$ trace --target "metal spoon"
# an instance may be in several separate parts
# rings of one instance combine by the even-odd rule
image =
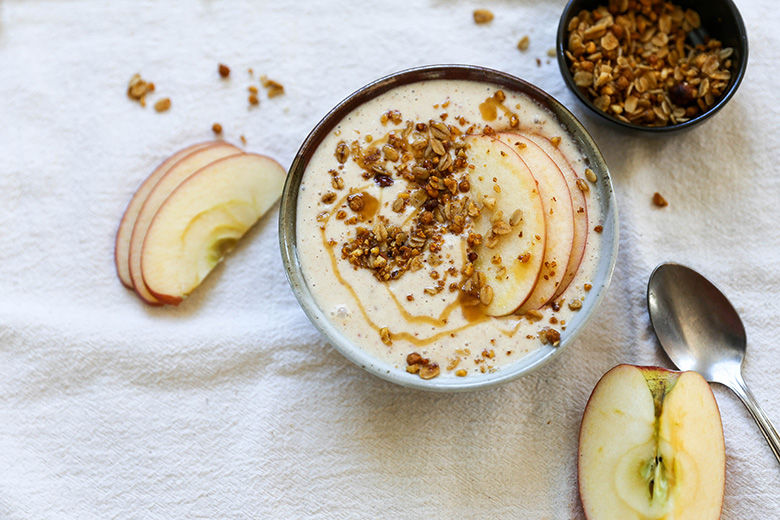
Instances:
[[[746,385],[742,376],[742,365],[747,345],[745,329],[735,309],[722,292],[703,276],[690,268],[674,263],[665,263],[656,268],[649,279],[647,297],[650,320],[663,349],[679,369],[696,371],[710,382],[717,382],[731,389],[742,401],[758,425],[779,463],[780,461],[780,436]]]

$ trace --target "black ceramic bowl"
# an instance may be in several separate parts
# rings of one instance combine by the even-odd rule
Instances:
[[[730,79],[722,95],[705,111],[686,121],[664,126],[650,126],[624,121],[612,113],[600,110],[582,89],[576,85],[566,55],[569,37],[568,27],[571,20],[583,10],[591,11],[600,6],[607,6],[610,0],[570,0],[564,10],[559,23],[556,50],[559,67],[566,84],[581,102],[600,117],[622,128],[653,132],[666,132],[689,128],[709,118],[726,104],[733,96],[745,75],[748,59],[748,42],[747,33],[740,13],[732,0],[675,0],[673,3],[685,9],[692,9],[700,15],[701,27],[688,33],[688,41],[695,44],[702,43],[707,37],[721,40],[723,48],[731,47],[734,51],[730,57],[732,62]]]

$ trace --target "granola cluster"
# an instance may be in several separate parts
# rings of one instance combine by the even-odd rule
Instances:
[[[717,39],[700,39],[693,45],[688,40],[695,40],[701,25],[699,13],[662,0],[610,0],[608,5],[578,13],[569,23],[566,55],[575,84],[593,101],[597,108],[625,122],[647,126],[664,126],[685,122],[708,110],[725,91],[731,77],[733,48],[724,48]]]
[[[469,168],[465,137],[475,132],[474,126],[463,132],[458,126],[445,124],[446,116],[440,121],[417,122],[407,121],[403,130],[389,132],[384,142],[364,149],[358,141],[339,143],[334,153],[338,161],[343,164],[351,157],[361,168],[365,179],[374,181],[381,187],[391,186],[400,177],[406,187],[391,204],[391,211],[405,213],[411,205],[411,222],[403,227],[390,225],[382,214],[377,217],[378,222],[370,229],[357,225],[355,237],[342,244],[340,255],[355,267],[372,270],[375,277],[382,282],[396,280],[409,271],[418,271],[429,265],[432,284],[423,290],[427,295],[434,295],[446,289],[453,292],[458,291],[461,304],[466,306],[489,305],[493,299],[493,288],[488,284],[486,274],[475,268],[476,249],[482,245],[489,249],[495,248],[501,239],[522,224],[523,214],[519,208],[510,216],[494,210],[495,198],[489,196],[476,201],[470,197]],[[442,267],[441,249],[446,234],[461,235],[466,242],[467,262],[460,271],[451,265]],[[335,212],[335,219],[346,219],[346,224],[358,224],[374,215],[365,214],[366,193],[353,193],[347,197],[347,206],[354,214],[350,216],[345,209]],[[491,211],[490,226],[486,234],[471,232],[473,222],[480,219],[485,208]],[[382,123],[402,124],[401,113],[390,111],[382,116]],[[344,189],[337,171],[332,170],[334,189]],[[322,202],[328,204],[337,201],[337,194],[330,192],[323,195]],[[502,264],[500,255],[493,255],[491,263]],[[503,101],[503,92],[497,91],[495,99]],[[484,127],[482,133],[492,133],[491,127]],[[469,123],[460,120],[461,126]]]
[[[139,103],[142,107],[146,107],[146,96],[154,92],[155,90],[155,83],[144,80],[137,72],[131,78],[128,84],[127,94],[129,98]],[[164,112],[171,108],[171,100],[167,96],[166,98],[162,98],[155,102],[154,107],[155,111],[160,112]]]
[[[127,94],[129,98],[138,102],[141,106],[146,107],[146,95],[154,92],[155,88],[154,83],[145,80],[136,72],[131,78],[128,84]]]
[[[431,379],[438,376],[440,373],[440,368],[438,363],[432,362],[430,359],[422,357],[418,352],[412,352],[407,357],[407,364],[406,371],[410,373],[417,374],[423,379]]]
[[[363,179],[375,181],[381,187],[391,186],[399,179],[406,186],[391,203],[391,212],[404,213],[411,208],[413,216],[409,224],[403,228],[389,224],[385,216],[379,215],[371,229],[358,224],[374,216],[364,213],[368,195],[364,193],[352,193],[346,197],[346,208],[335,212],[335,218],[357,226],[354,237],[342,244],[341,255],[355,267],[372,270],[377,280],[386,281],[398,279],[409,271],[416,271],[424,267],[423,259],[429,265],[436,267],[442,264],[440,253],[445,234],[462,234],[466,228],[468,218],[479,218],[480,207],[468,197],[470,186],[466,172],[468,165],[466,144],[462,138],[464,134],[459,127],[432,120],[427,122],[406,121],[405,126],[389,132],[385,138],[364,148],[360,141],[340,142],[334,152],[338,162],[342,164],[351,159],[361,167]],[[450,268],[442,273],[431,273],[436,283],[426,292],[435,293],[444,289],[444,278],[459,274]],[[382,123],[402,124],[402,115],[395,110],[382,115]],[[332,184],[336,191],[345,189],[338,170],[331,170]],[[325,204],[336,202],[338,195],[329,191],[322,199]],[[470,236],[469,248],[473,248],[481,242],[482,236]]]

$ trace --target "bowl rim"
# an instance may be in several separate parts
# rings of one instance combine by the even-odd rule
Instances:
[[[282,194],[279,212],[279,242],[285,273],[291,288],[303,311],[328,343],[356,365],[385,380],[410,388],[440,392],[458,392],[489,388],[518,378],[542,366],[555,358],[578,337],[592,317],[604,297],[612,277],[617,256],[618,242],[618,223],[617,206],[608,168],[600,151],[585,127],[559,102],[536,86],[504,72],[479,66],[451,64],[447,65],[430,65],[402,70],[385,76],[362,87],[345,98],[325,115],[304,140],[290,167]],[[590,167],[602,173],[596,186],[602,201],[602,251],[592,283],[593,289],[557,347],[546,345],[493,373],[464,378],[435,378],[426,380],[377,359],[347,338],[331,323],[324,310],[317,305],[307,285],[298,260],[296,236],[296,213],[299,187],[306,168],[314,152],[328,133],[353,109],[376,96],[393,88],[421,81],[439,79],[463,79],[492,84],[526,94],[551,111],[590,162]]]
[[[597,108],[589,98],[581,92],[580,88],[575,84],[567,63],[565,42],[568,31],[568,21],[571,17],[570,15],[584,0],[568,0],[559,21],[556,37],[556,56],[560,71],[566,85],[579,101],[583,103],[589,110],[603,119],[620,127],[637,131],[663,134],[689,128],[707,120],[720,110],[734,95],[743,80],[747,70],[749,49],[747,31],[744,21],[736,5],[733,0],[722,0],[726,5],[731,13],[738,28],[738,35],[740,60],[735,77],[728,89],[715,105],[705,112],[685,122],[673,125],[659,126],[646,126],[625,122]]]

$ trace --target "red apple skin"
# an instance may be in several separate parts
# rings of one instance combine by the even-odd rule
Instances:
[[[219,141],[210,141],[191,145],[174,153],[157,166],[149,176],[145,179],[132,196],[120,221],[116,236],[114,250],[115,264],[118,276],[123,285],[130,289],[135,288],[130,277],[128,261],[130,236],[137,216],[146,197],[160,179],[180,160],[194,151],[214,145]]]
[[[147,291],[148,289],[153,296],[160,302],[156,305],[167,305],[178,306],[183,300],[183,298],[163,294],[150,290],[147,285]]]
[[[566,178],[569,185],[575,217],[576,236],[582,236],[577,240],[579,244],[575,243],[566,271],[566,275],[552,298],[554,300],[560,297],[573,280],[579,268],[584,257],[589,232],[587,200],[576,184],[579,177],[566,156],[547,138],[536,133],[520,131],[519,133],[538,145],[557,165]]]
[[[538,309],[553,301],[569,272],[569,267],[572,263],[572,256],[580,252],[573,249],[578,245],[572,235],[562,240],[565,245],[566,253],[559,251],[563,256],[557,257],[561,262],[561,268],[556,276],[551,273],[552,269],[547,266],[547,262],[556,258],[548,258],[550,244],[551,240],[561,240],[561,236],[552,237],[550,222],[553,208],[561,210],[554,216],[559,217],[563,214],[571,212],[571,232],[575,234],[577,224],[574,220],[574,210],[568,181],[558,165],[540,146],[522,134],[513,132],[500,132],[495,137],[511,147],[537,179],[542,179],[542,183],[538,185],[542,197],[548,232],[544,263],[536,286],[529,297],[517,310],[522,313],[532,309]],[[543,171],[537,172],[529,166],[525,153],[531,153],[531,148],[527,148],[528,152],[522,151],[518,146],[535,148],[544,156],[549,158],[550,164],[554,165],[553,174],[555,179],[545,182]],[[542,277],[549,274],[552,281],[545,287]],[[571,275],[571,280],[576,274],[576,269]]]
[[[643,372],[654,372],[662,374],[676,374],[680,377],[684,372],[672,370],[657,366],[643,366],[627,364],[619,364],[608,371],[600,378],[590,395],[585,407],[579,431],[579,439],[582,438],[583,431],[583,427],[585,423],[585,414],[587,414],[599,384],[611,373],[618,370],[623,370],[628,367],[638,369]],[[581,468],[582,457],[578,449],[578,457],[577,461],[578,477],[578,490],[586,520],[599,520],[589,516],[589,510],[588,501],[583,492],[583,484],[581,478],[582,466]],[[718,425],[722,433],[722,421],[716,399],[712,390],[708,384],[709,394],[717,411]],[[723,499],[725,495],[725,486],[720,498],[720,504],[718,510],[722,512]],[[721,452],[725,454],[725,440],[720,446]],[[577,443],[581,444],[581,439]],[[725,464],[723,470],[725,471]]]

